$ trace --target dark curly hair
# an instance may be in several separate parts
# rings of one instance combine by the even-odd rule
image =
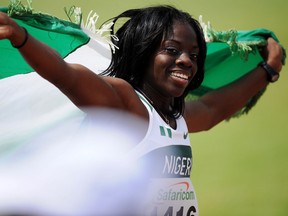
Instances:
[[[130,9],[111,19],[113,23],[111,35],[116,35],[119,40],[115,40],[112,36],[111,38],[112,42],[118,47],[112,55],[112,59],[110,65],[102,74],[105,75],[114,76],[126,80],[136,89],[140,87],[142,83],[143,77],[147,70],[151,57],[159,47],[163,39],[174,33],[173,32],[173,24],[176,22],[189,23],[196,33],[199,47],[198,70],[193,79],[185,90],[182,96],[174,99],[173,110],[174,115],[178,117],[184,110],[184,102],[185,98],[189,92],[199,87],[203,80],[204,76],[204,64],[206,57],[206,44],[202,29],[198,21],[194,19],[191,15],[187,13],[170,6],[158,6],[136,9]],[[126,18],[125,23],[115,32],[115,23],[122,18]]]

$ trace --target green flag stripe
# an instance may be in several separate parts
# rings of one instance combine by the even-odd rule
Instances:
[[[26,28],[30,35],[47,44],[51,47],[57,50],[62,57],[65,57],[79,47],[85,44],[89,41],[89,37],[74,24],[69,22],[60,20],[47,15],[42,15],[42,19],[44,17],[44,21],[39,20],[40,15],[34,16],[22,17],[22,20],[14,18],[15,21],[20,25]],[[0,62],[1,66],[0,71],[0,79],[19,74],[23,74],[28,73],[34,71],[25,61],[20,54],[17,49],[13,48],[8,40],[1,40],[0,43],[1,50],[0,55]]]

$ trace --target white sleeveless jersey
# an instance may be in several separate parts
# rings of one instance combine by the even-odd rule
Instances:
[[[147,193],[148,200],[145,209],[145,215],[154,216],[198,216],[198,205],[194,189],[190,177],[192,165],[192,152],[186,123],[183,117],[176,120],[177,124],[177,129],[174,129],[167,125],[157,112],[141,93],[137,92],[141,100],[146,107],[149,113],[149,127],[146,136],[137,146],[134,150],[134,156],[142,159],[150,178],[149,189]]]

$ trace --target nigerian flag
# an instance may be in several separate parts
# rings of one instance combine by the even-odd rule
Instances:
[[[0,110],[1,110],[0,117],[0,151],[7,150],[13,148],[20,143],[42,131],[68,118],[75,118],[76,121],[81,121],[83,114],[66,96],[51,84],[39,76],[23,59],[17,49],[13,48],[8,40],[1,40],[0,43]],[[26,28],[29,33],[36,38],[56,49],[67,62],[80,63],[84,65],[97,73],[103,71],[109,65],[110,59],[110,49],[108,44],[104,39],[97,35],[93,35],[93,40],[78,27],[80,26],[73,23],[58,19],[52,16],[41,14],[30,14],[14,15],[14,20],[20,25]],[[7,12],[7,8],[1,8],[1,11]]]
[[[56,123],[71,117],[80,122],[83,117],[83,113],[62,94],[58,89],[48,82],[40,77],[22,58],[17,49],[13,48],[8,40],[1,40],[0,43],[0,117],[0,151],[9,149],[48,127],[52,127]],[[271,31],[264,29],[258,29],[247,31],[228,31],[218,32],[214,30],[200,21],[203,26],[207,40],[207,58],[205,66],[205,78],[200,88],[190,93],[188,96],[198,97],[207,92],[232,82],[247,73],[257,65],[262,59],[258,51],[258,47],[266,44],[267,37],[273,37],[278,41],[275,35]],[[96,73],[103,71],[110,64],[111,53],[110,49],[111,43],[99,34],[95,34],[95,26],[89,26],[90,31],[81,29],[80,24],[76,24],[69,21],[65,21],[49,15],[24,11],[20,13],[15,13],[10,15],[16,22],[25,27],[30,34],[41,41],[56,49],[67,62],[79,63],[84,65]],[[246,112],[254,105],[258,98],[264,92],[260,92],[259,95],[254,98],[243,108],[242,113]],[[1,8],[1,11],[8,12],[8,8]]]

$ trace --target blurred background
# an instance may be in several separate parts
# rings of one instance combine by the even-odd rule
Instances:
[[[228,122],[224,122],[209,131],[190,135],[194,154],[194,164],[192,178],[197,193],[201,216],[236,216],[241,215],[266,216],[286,216],[288,211],[288,145],[288,114],[286,113],[288,105],[288,67],[284,66],[280,79],[277,83],[270,85],[264,95],[250,113],[237,119],[232,119]],[[191,13],[197,19],[201,14],[205,22],[210,21],[214,29],[219,30],[235,29],[240,30],[249,30],[257,28],[265,28],[273,31],[284,47],[288,50],[288,29],[286,23],[288,19],[288,0],[276,0],[272,1],[264,0],[244,0],[240,1],[222,0],[179,0],[175,1],[145,0],[109,0],[105,1],[95,0],[33,0],[32,7],[37,11],[54,15],[63,19],[67,19],[63,7],[69,8],[74,5],[81,8],[85,19],[91,9],[99,14],[99,24],[127,9],[160,4],[168,4]],[[9,4],[9,0],[0,0],[0,5],[5,6]]]

